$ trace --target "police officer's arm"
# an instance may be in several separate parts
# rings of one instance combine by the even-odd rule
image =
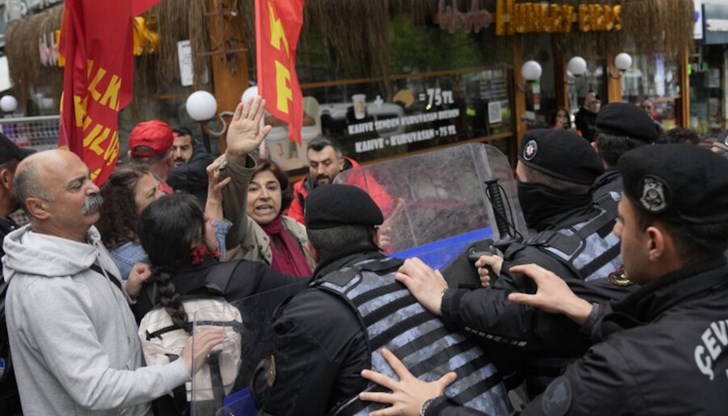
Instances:
[[[221,181],[231,177],[231,181],[223,190],[223,209],[225,217],[233,223],[226,237],[226,247],[231,248],[244,239],[249,220],[246,213],[247,189],[256,163],[248,154],[257,148],[270,131],[271,127],[267,125],[260,129],[260,122],[264,113],[265,100],[260,97],[254,99],[243,104],[238,104],[227,132],[227,148],[225,154],[226,163],[222,164],[219,177]]]
[[[512,273],[521,273],[533,280],[537,286],[536,294],[530,294],[514,292],[507,297],[511,301],[523,305],[536,307],[550,313],[557,313],[564,314],[578,324],[582,326],[592,312],[593,305],[575,295],[571,290],[563,278],[535,264],[513,266],[508,270]]]

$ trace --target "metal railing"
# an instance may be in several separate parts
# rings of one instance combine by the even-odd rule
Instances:
[[[0,118],[0,131],[13,141],[20,147],[30,147],[39,150],[51,149],[57,147],[59,131],[60,115],[51,115],[49,116],[21,117],[13,118]]]

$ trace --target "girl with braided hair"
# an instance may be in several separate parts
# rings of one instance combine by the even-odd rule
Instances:
[[[207,218],[195,197],[187,194],[175,193],[161,198],[151,203],[141,214],[138,233],[141,244],[148,256],[153,269],[152,284],[146,285],[133,308],[138,321],[154,306],[160,304],[166,309],[176,324],[186,324],[188,319],[181,301],[187,296],[220,296],[229,301],[236,301],[247,297],[293,284],[294,291],[306,287],[307,280],[281,274],[258,262],[240,260],[227,264],[219,262],[218,244],[212,221]],[[208,277],[220,267],[229,269],[229,278],[223,288],[210,284]]]

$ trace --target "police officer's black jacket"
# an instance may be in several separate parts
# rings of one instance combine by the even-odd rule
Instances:
[[[723,258],[666,275],[646,285],[622,301],[606,309],[592,330],[594,336],[605,340],[590,348],[584,356],[569,366],[565,373],[553,381],[544,393],[527,406],[521,415],[611,415],[728,415],[728,306],[728,266]],[[426,415],[459,416],[474,416],[480,413],[454,406],[441,396],[429,406]]]
[[[273,386],[267,392],[256,391],[256,398],[266,397],[260,415],[325,415],[337,404],[364,390],[369,383],[359,375],[362,368],[369,368],[370,354],[364,332],[354,311],[344,300],[315,288],[309,288],[300,293],[281,306],[274,324],[276,334],[274,370],[268,373],[273,374],[269,382]],[[321,264],[315,269],[313,279],[367,259],[384,258],[382,254],[374,250],[345,255]]]
[[[605,338],[604,342],[594,345],[581,360],[568,368],[524,414],[543,414],[543,408],[566,411],[549,414],[660,415],[728,415],[728,308],[728,267],[724,258],[716,260],[668,274],[648,284],[612,308],[595,328],[594,333]]]
[[[382,346],[401,356],[408,369],[416,376],[428,380],[439,378],[447,371],[456,371],[459,381],[446,388],[445,394],[462,404],[494,415],[507,415],[511,409],[506,390],[487,353],[468,337],[445,328],[442,322],[422,307],[403,285],[394,280],[394,273],[402,262],[395,259],[386,259],[377,250],[351,255],[325,265],[315,271],[311,287],[282,306],[274,325],[276,334],[274,379],[268,397],[263,396],[265,414],[284,415],[323,415],[336,408],[336,415],[366,414],[379,406],[357,400],[358,393],[372,386],[359,376],[363,368],[376,368],[385,372],[390,368],[378,351]]]
[[[572,361],[582,355],[592,343],[588,337],[581,334],[577,325],[564,316],[545,313],[536,309],[511,303],[507,298],[510,292],[535,293],[536,287],[530,278],[520,274],[512,274],[507,271],[511,266],[534,263],[547,269],[564,279],[577,295],[591,302],[603,303],[622,298],[632,291],[631,287],[618,286],[605,279],[585,281],[574,270],[540,248],[514,243],[506,251],[501,275],[490,287],[473,290],[449,289],[442,298],[442,318],[445,322],[480,336],[487,344],[486,349],[502,359],[495,362],[501,372],[518,370],[510,366],[519,366],[528,378],[529,395],[535,396]],[[597,211],[592,210],[582,211],[575,216],[565,215],[554,229],[566,228],[593,216]]]
[[[606,171],[596,179],[592,187],[593,189],[593,197],[595,201],[598,200],[606,194],[610,192],[621,193],[623,188],[621,172],[615,168]]]
[[[3,367],[0,373],[0,407],[10,414],[14,414],[21,411],[19,395],[13,369],[9,360],[9,345],[7,331],[4,318],[4,311],[0,324],[0,357],[3,361]],[[5,254],[2,246],[2,242],[5,236],[17,227],[16,223],[12,219],[4,217],[0,217],[0,258]],[[4,296],[7,285],[3,278],[2,273],[0,274],[0,290]],[[4,309],[4,297],[1,301]],[[2,266],[0,263],[0,272],[2,271]]]

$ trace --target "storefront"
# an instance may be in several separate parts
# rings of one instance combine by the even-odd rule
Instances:
[[[321,133],[339,141],[347,154],[366,163],[470,141],[491,142],[514,160],[519,138],[528,128],[547,127],[559,105],[576,113],[587,91],[595,90],[604,103],[621,100],[638,103],[649,97],[655,102],[664,126],[683,125],[687,84],[683,63],[692,44],[692,1],[628,0],[530,2],[513,0],[412,0],[408,1],[308,0],[305,7],[305,22],[298,48],[297,70],[305,101],[306,121],[303,146],[289,142],[285,125],[276,125],[268,140],[271,156],[293,174],[305,167],[303,147],[309,139]],[[232,110],[251,79],[255,81],[253,0],[163,0],[146,14],[140,39],[158,39],[158,47],[149,48],[136,59],[135,102],[121,114],[120,132],[123,139],[133,123],[152,117],[200,130],[184,111],[185,98],[196,89],[207,89],[216,95],[219,112]],[[35,97],[51,101],[57,109],[62,69],[38,62],[38,38],[48,38],[60,25],[60,8],[8,28],[8,52],[16,91],[29,115],[36,111]],[[537,82],[526,83],[520,71],[523,62],[537,60],[543,71]],[[567,71],[567,62],[578,55],[587,63],[585,73],[577,77]],[[616,68],[612,59],[622,51],[632,55],[632,65],[623,73]],[[189,50],[184,60],[177,50]]]
[[[695,39],[696,45],[694,54],[690,58],[688,68],[690,75],[690,127],[708,138],[726,130],[726,123],[728,116],[726,89],[726,68],[728,68],[728,4],[720,3],[716,1],[696,1],[696,22]]]

